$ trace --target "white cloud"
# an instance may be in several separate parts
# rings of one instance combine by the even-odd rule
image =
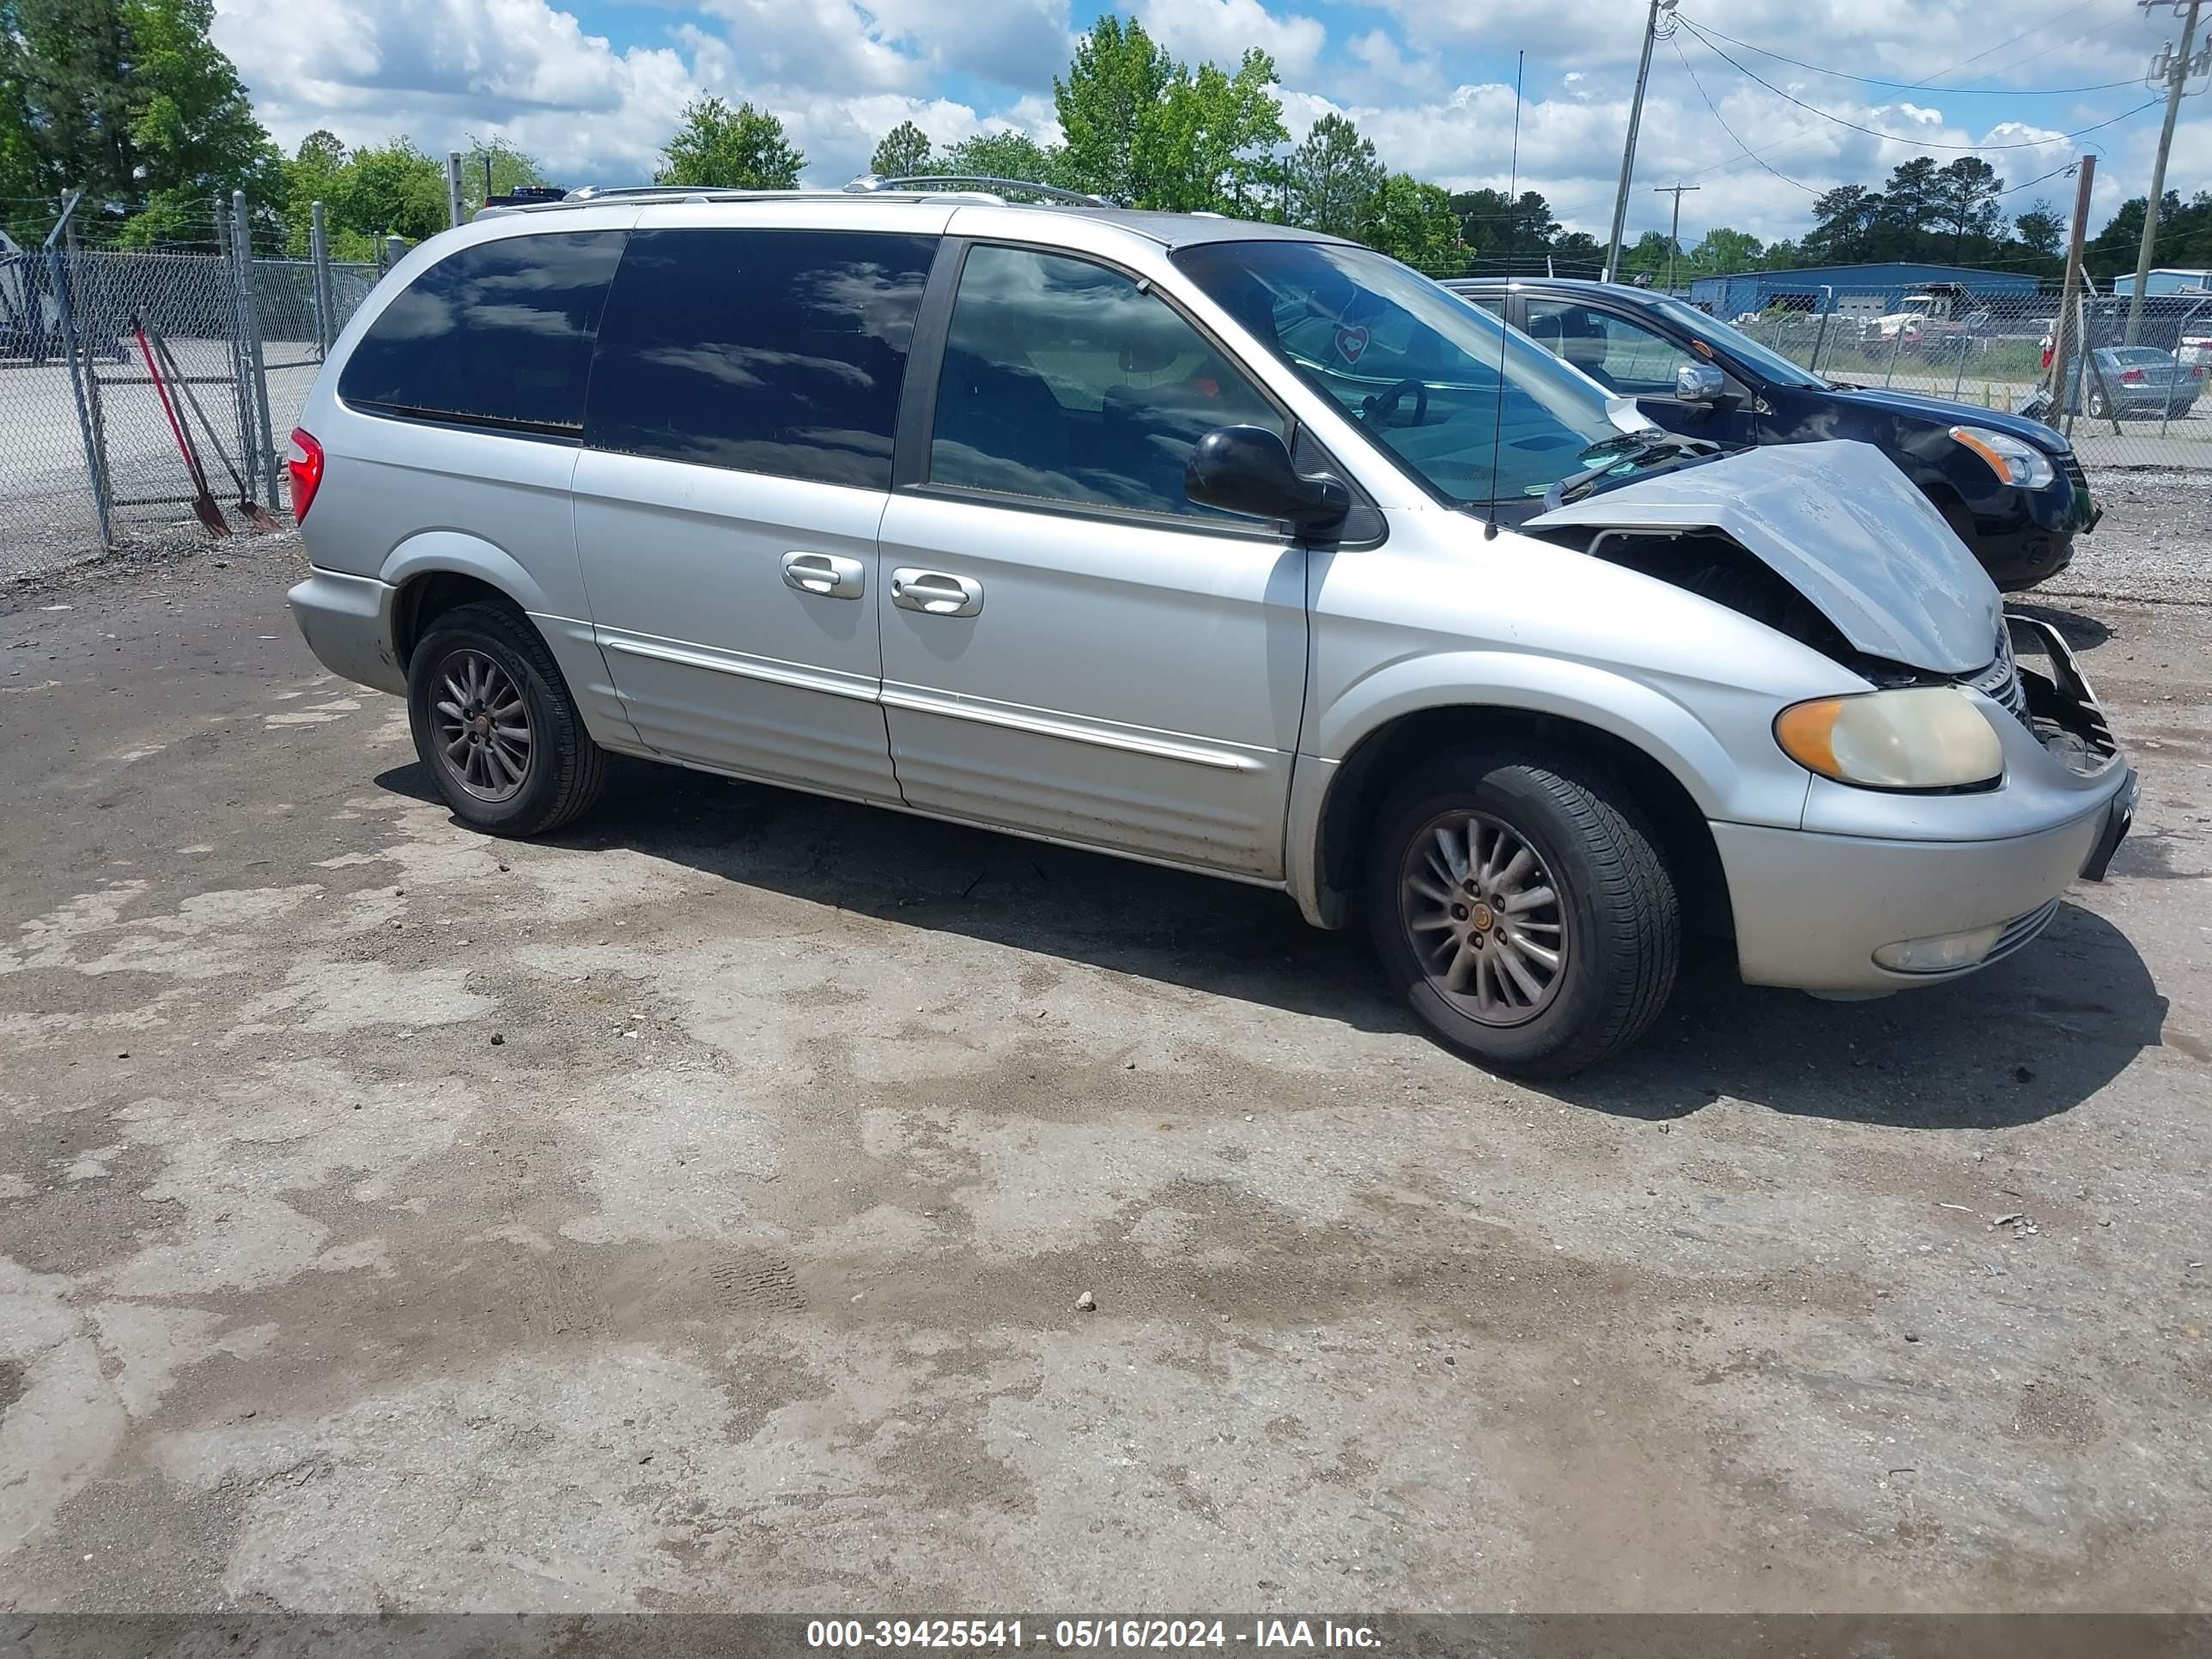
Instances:
[[[1194,64],[1211,62],[1232,70],[1249,46],[1268,52],[1280,76],[1290,82],[1307,79],[1317,72],[1328,33],[1322,23],[1310,16],[1297,14],[1279,15],[1256,0],[1138,0],[1135,15],[1150,36],[1176,56]]]

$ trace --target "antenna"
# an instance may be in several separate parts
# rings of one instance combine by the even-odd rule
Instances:
[[[1494,411],[1490,513],[1485,529],[1485,541],[1495,538],[1498,532],[1498,492],[1507,351],[1510,329],[1502,316],[1498,319],[1500,337],[1497,392]],[[1516,100],[1507,207],[1510,213],[1517,199],[1517,147],[1522,95],[1522,79],[1525,51],[1516,52]]]

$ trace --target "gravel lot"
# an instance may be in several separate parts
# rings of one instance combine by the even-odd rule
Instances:
[[[598,815],[556,842],[503,845],[461,831],[431,799],[397,702],[325,678],[283,609],[298,555],[283,541],[97,568],[0,602],[0,1607],[64,1609],[1150,1608],[1646,1609],[2203,1608],[2212,1508],[2205,1102],[2212,1097],[2212,624],[2200,575],[2203,507],[2113,478],[2111,518],[2045,606],[2074,639],[2145,775],[2145,807],[2108,886],[2080,890],[2037,947],[1964,984],[1873,1004],[1832,1006],[1696,973],[1643,1050],[1569,1087],[1533,1091],[1488,1079],[1430,1045],[1382,995],[1355,941],[1308,931],[1283,897],[672,770],[623,764]]]

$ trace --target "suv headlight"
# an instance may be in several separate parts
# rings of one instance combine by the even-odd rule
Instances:
[[[2001,482],[2022,488],[2039,489],[2051,483],[2055,474],[2050,456],[2020,437],[1986,428],[1962,425],[1949,428],[1948,435],[1985,461]]]
[[[1899,790],[1957,788],[1992,782],[2002,774],[2003,758],[2001,739],[1978,705],[1962,690],[1948,686],[1901,688],[1799,703],[1784,710],[1774,723],[1774,734],[1784,752],[1808,769],[1838,781],[1864,787]]]

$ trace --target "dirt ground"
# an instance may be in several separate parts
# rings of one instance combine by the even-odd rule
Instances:
[[[1285,897],[670,769],[620,764],[599,814],[553,843],[501,844],[461,830],[433,799],[397,702],[325,678],[283,610],[299,556],[281,541],[93,571],[0,599],[0,1608],[68,1609],[1395,1609],[2203,1608],[2212,1524],[2212,1231],[2205,1201],[2212,1051],[2212,623],[2203,585],[2151,605],[2124,598],[2126,526],[2112,526],[2094,598],[2048,597],[2145,775],[2143,811],[2108,886],[2079,889],[2036,947],[1963,985],[1844,1006],[1694,974],[1643,1049],[1565,1088],[1513,1087],[1441,1053],[1382,994],[1356,939],[1307,930]]]

